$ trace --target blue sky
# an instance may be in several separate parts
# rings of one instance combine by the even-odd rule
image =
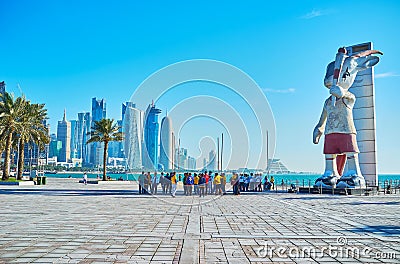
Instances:
[[[391,173],[400,172],[398,164],[399,132],[398,85],[400,78],[400,67],[398,61],[400,57],[398,25],[400,21],[400,3],[396,1],[348,1],[341,3],[329,1],[245,1],[238,3],[230,1],[177,1],[165,3],[161,1],[81,1],[8,1],[0,0],[0,80],[7,82],[7,90],[20,95],[17,82],[25,96],[35,102],[45,103],[49,112],[51,128],[53,133],[65,107],[68,119],[75,119],[78,112],[91,110],[91,97],[105,98],[107,102],[107,115],[118,120],[121,116],[121,103],[127,101],[140,83],[157,70],[170,64],[189,59],[211,59],[226,62],[239,68],[248,74],[260,85],[268,99],[275,118],[277,135],[275,156],[282,159],[291,170],[323,171],[322,145],[312,145],[311,133],[319,117],[324,100],[330,95],[322,82],[327,64],[333,60],[338,47],[373,41],[375,47],[384,53],[380,63],[375,67],[377,144],[378,148],[378,168],[381,173]],[[189,151],[196,152],[187,134],[186,139]],[[168,107],[160,103],[160,108]]]

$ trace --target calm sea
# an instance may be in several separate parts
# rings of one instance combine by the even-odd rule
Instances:
[[[316,179],[322,175],[316,174],[272,174],[269,176],[273,175],[275,179],[275,184],[281,184],[282,182],[289,185],[293,183],[300,186],[306,186],[313,185]],[[379,185],[383,186],[385,181],[400,182],[400,174],[379,174],[378,177]],[[59,173],[55,174],[45,174],[45,176],[55,178],[74,178],[78,179],[83,177],[83,173]],[[139,174],[106,174],[115,180],[120,178],[124,180],[128,180],[133,181],[137,180]],[[88,173],[88,178],[93,178],[102,177],[102,174],[92,173]],[[230,178],[230,175],[228,175],[228,182]]]

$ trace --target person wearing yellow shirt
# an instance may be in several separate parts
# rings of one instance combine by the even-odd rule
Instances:
[[[214,180],[215,190],[215,194],[222,194],[221,184],[223,179],[222,178],[218,173],[215,173]]]
[[[222,194],[224,194],[225,196],[226,192],[226,177],[225,173],[221,173],[221,186]]]
[[[198,195],[199,195],[199,185],[198,187],[200,177],[196,174],[198,173],[195,173],[194,176],[194,193]]]
[[[171,195],[173,197],[175,197],[177,189],[177,182],[176,173],[174,172],[172,172],[171,181],[172,188]]]

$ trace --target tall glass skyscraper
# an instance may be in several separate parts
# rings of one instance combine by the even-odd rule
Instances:
[[[122,118],[124,138],[124,152],[126,160],[127,170],[137,169],[142,169],[142,158],[143,136],[144,112],[136,108],[136,105],[131,102],[128,102],[122,106]]]
[[[158,169],[158,137],[159,129],[158,116],[161,112],[161,110],[155,107],[153,102],[147,109],[145,114],[144,137],[143,160],[143,164],[144,168],[149,169],[154,169],[154,170]]]
[[[60,152],[59,159],[60,162],[68,162],[70,158],[70,153],[71,133],[71,124],[66,119],[66,111],[64,110],[63,120],[62,121],[58,121],[57,134],[57,139],[62,142],[62,148]]]
[[[71,120],[71,158],[75,158],[82,159],[82,164],[87,165],[89,159],[86,155],[88,152],[86,142],[88,138],[86,134],[90,131],[91,120],[89,112],[82,112],[78,114],[78,120]]]
[[[170,118],[171,117],[166,116],[162,119],[161,123],[160,138],[160,163],[164,168],[164,170],[171,170],[172,168],[173,148],[172,144],[173,140],[172,135],[173,130],[172,127],[172,122]]]
[[[78,141],[78,137],[77,124],[77,120],[72,120],[70,121],[71,125],[71,139],[70,143],[71,153],[70,157],[73,158],[77,158],[78,154],[78,145],[77,147]]]
[[[93,99],[92,97],[92,121],[98,121],[104,118],[106,118],[106,104],[105,99],[97,100],[95,96]]]
[[[91,126],[93,127],[95,121],[98,121],[104,118],[106,118],[106,104],[105,99],[97,100],[96,97],[92,98],[92,122]],[[90,151],[90,162],[92,165],[97,166],[102,164],[103,152],[103,144],[101,143],[96,142],[91,144]]]
[[[78,126],[79,134],[82,135],[82,140],[78,142],[78,147],[81,151],[81,156],[83,165],[86,166],[90,165],[90,147],[87,143],[86,145],[87,140],[91,137],[87,134],[90,132],[91,128],[91,116],[89,112],[85,112],[87,113],[78,113]]]
[[[0,94],[4,94],[5,93],[5,89],[6,85],[4,81],[0,82]]]

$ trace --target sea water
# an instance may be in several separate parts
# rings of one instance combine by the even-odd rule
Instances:
[[[315,183],[316,179],[320,177],[320,174],[307,174],[297,173],[295,174],[269,174],[269,179],[272,175],[274,177],[275,185],[282,185],[282,181],[284,185],[296,184],[298,186],[311,186]],[[386,181],[386,185],[391,182],[393,183],[395,182],[400,183],[400,174],[378,174],[378,181],[380,186],[383,187]],[[137,181],[140,174],[129,173],[115,174],[110,173],[106,175],[115,180],[121,179],[122,180]],[[79,173],[73,172],[69,173],[64,171],[63,173],[51,174],[45,174],[46,177],[57,178],[74,178],[79,179],[83,178],[83,173]],[[87,173],[88,179],[102,178],[102,173]],[[227,174],[227,182],[231,182],[230,181],[231,174]],[[178,173],[179,176],[180,174],[183,179],[183,173]],[[265,173],[263,176],[263,182],[264,180]]]

